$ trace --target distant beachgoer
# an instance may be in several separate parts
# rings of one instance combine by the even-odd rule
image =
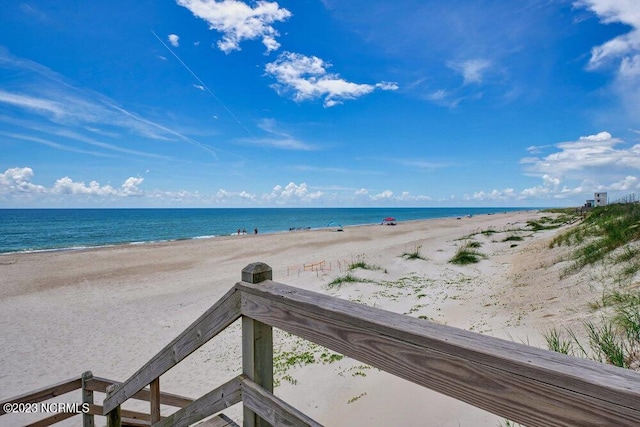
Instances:
[[[256,228],[258,227],[254,228],[254,234],[258,234],[258,228]]]
[[[242,234],[241,233],[241,229],[238,229],[237,232],[238,235]]]
[[[242,232],[243,235],[246,234],[246,228],[245,230],[243,227]]]

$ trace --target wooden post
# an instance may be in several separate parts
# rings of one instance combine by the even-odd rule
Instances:
[[[93,391],[87,389],[86,385],[88,381],[93,378],[92,371],[87,371],[82,374],[82,400],[83,404],[94,405],[94,398]],[[84,411],[82,416],[83,420],[83,427],[94,427],[95,425],[94,414],[84,413]]]
[[[249,378],[266,390],[273,394],[273,346],[272,327],[268,325],[245,316],[242,316],[242,345],[243,373]],[[255,284],[263,281],[272,279],[272,268],[264,263],[253,263],[242,269],[242,281]],[[243,427],[265,427],[270,425],[244,405],[243,414]]]
[[[161,418],[160,407],[160,379],[159,377],[150,383],[150,404],[151,424],[159,422]]]
[[[119,405],[106,415],[107,421],[107,427],[122,427],[121,412],[121,406]],[[113,393],[117,387],[114,383],[106,388],[106,393],[107,397]]]

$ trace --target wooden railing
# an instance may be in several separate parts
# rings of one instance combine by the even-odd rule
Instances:
[[[320,426],[316,422],[273,395],[273,354],[272,327],[276,327],[392,374],[465,402],[526,426],[640,426],[640,374],[628,370],[556,353],[370,307],[274,282],[270,266],[256,262],[243,269],[241,281],[190,326],[127,380],[123,383],[109,388],[102,409],[109,426],[120,426],[125,413],[119,407],[150,384],[151,420],[154,426],[188,426],[213,415],[238,402],[243,402],[243,427],[269,425]],[[159,406],[162,401],[159,378],[164,373],[242,316],[242,374],[190,403],[166,418],[161,418]]]
[[[94,415],[103,415],[103,407],[94,403],[94,392],[106,393],[107,387],[121,383],[106,378],[94,377],[91,372],[87,371],[80,376],[72,378],[50,386],[6,399],[0,402],[0,416],[6,415],[11,416],[5,409],[5,404],[12,405],[16,408],[27,408],[28,412],[36,413],[47,406],[39,404],[81,389],[82,402],[77,402],[76,411],[62,411],[26,425],[33,427],[41,427],[48,426],[75,416],[82,415],[83,427],[93,427],[95,424]],[[121,412],[125,426],[150,426],[151,414],[127,410]],[[160,402],[165,405],[181,408],[188,406],[194,400],[189,398],[167,393],[160,393]],[[151,390],[144,388],[131,397],[136,400],[150,401]],[[57,402],[49,402],[53,407]],[[65,405],[75,405],[65,401]],[[16,412],[25,412],[23,409]]]

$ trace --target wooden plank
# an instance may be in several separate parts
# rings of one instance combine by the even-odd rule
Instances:
[[[151,423],[155,423],[160,421],[161,417],[160,406],[160,379],[159,377],[150,383],[150,411]]]
[[[150,423],[151,418],[150,414],[134,411],[123,409],[121,409],[121,416],[123,420],[126,418],[130,420],[136,420],[146,422],[148,426],[152,423]],[[99,405],[92,404],[89,408],[89,414],[102,415],[103,413],[103,407]]]
[[[114,393],[106,397],[103,403],[105,414],[131,397],[207,342],[240,317],[240,296],[233,288],[177,337],[134,374],[116,389]]]
[[[249,407],[255,413],[272,425],[277,426],[312,427],[322,427],[322,425],[304,414],[247,378],[242,381],[242,394],[243,404]]]
[[[6,413],[3,408],[5,403],[34,403],[39,402],[53,398],[81,388],[82,386],[82,379],[80,375],[67,380],[48,386],[0,401],[0,416]]]
[[[25,427],[46,427],[78,415],[79,414],[73,413],[56,413],[46,418],[30,424],[25,425]]]
[[[151,425],[150,421],[143,421],[138,419],[134,419],[123,417],[122,416],[121,422],[122,427],[150,427]]]
[[[194,399],[174,394],[164,392],[160,392],[160,403],[164,405],[182,408],[187,406],[194,401]],[[99,377],[94,377],[88,381],[86,386],[88,390],[100,392],[105,392],[107,386],[114,384],[119,385],[123,383]],[[129,398],[144,401],[150,401],[150,390],[147,388],[141,390],[137,393]]]
[[[530,427],[543,426],[640,426],[640,374],[631,371],[568,356],[398,314],[273,282],[268,280],[258,286],[243,282],[235,285],[242,293],[242,314],[304,338],[408,380]]]
[[[239,425],[225,415],[223,414],[219,414],[213,417],[194,425],[194,427],[239,427]]]
[[[241,381],[245,377],[241,375],[231,380],[201,397],[188,406],[165,418],[157,423],[153,424],[153,427],[184,427],[189,426],[229,407],[241,401]]]

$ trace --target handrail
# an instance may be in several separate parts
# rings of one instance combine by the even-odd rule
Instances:
[[[88,411],[83,416],[103,415],[103,406],[93,404],[93,392],[105,392],[108,386],[122,383],[101,377],[95,377],[88,371],[78,376],[38,389],[0,401],[0,416],[7,414],[4,408],[4,403],[28,403],[32,404],[41,402],[81,389],[83,393],[83,403],[88,403]],[[163,392],[160,395],[160,403],[164,405],[183,408],[194,402],[191,398]],[[55,413],[47,417],[27,425],[31,427],[48,426],[81,414],[70,412],[66,413]],[[152,419],[150,414],[127,410],[122,410],[123,418],[148,422]],[[135,394],[130,398],[150,402],[151,396],[150,390],[145,388]],[[91,421],[83,423],[87,425],[94,425],[92,417]],[[86,400],[84,393],[88,393]]]
[[[243,315],[301,337],[413,382],[527,426],[599,426],[603,425],[640,426],[640,376],[635,372],[467,331],[363,305],[267,280],[257,285],[240,281],[235,287],[241,292],[241,309]]]
[[[82,376],[77,376],[30,392],[29,392],[0,401],[0,416],[6,414],[4,407],[5,403],[38,403],[67,393],[82,388]]]
[[[110,412],[125,401],[148,385],[215,336],[240,317],[240,296],[233,288],[177,337],[134,374],[107,396],[103,404],[104,415]]]

